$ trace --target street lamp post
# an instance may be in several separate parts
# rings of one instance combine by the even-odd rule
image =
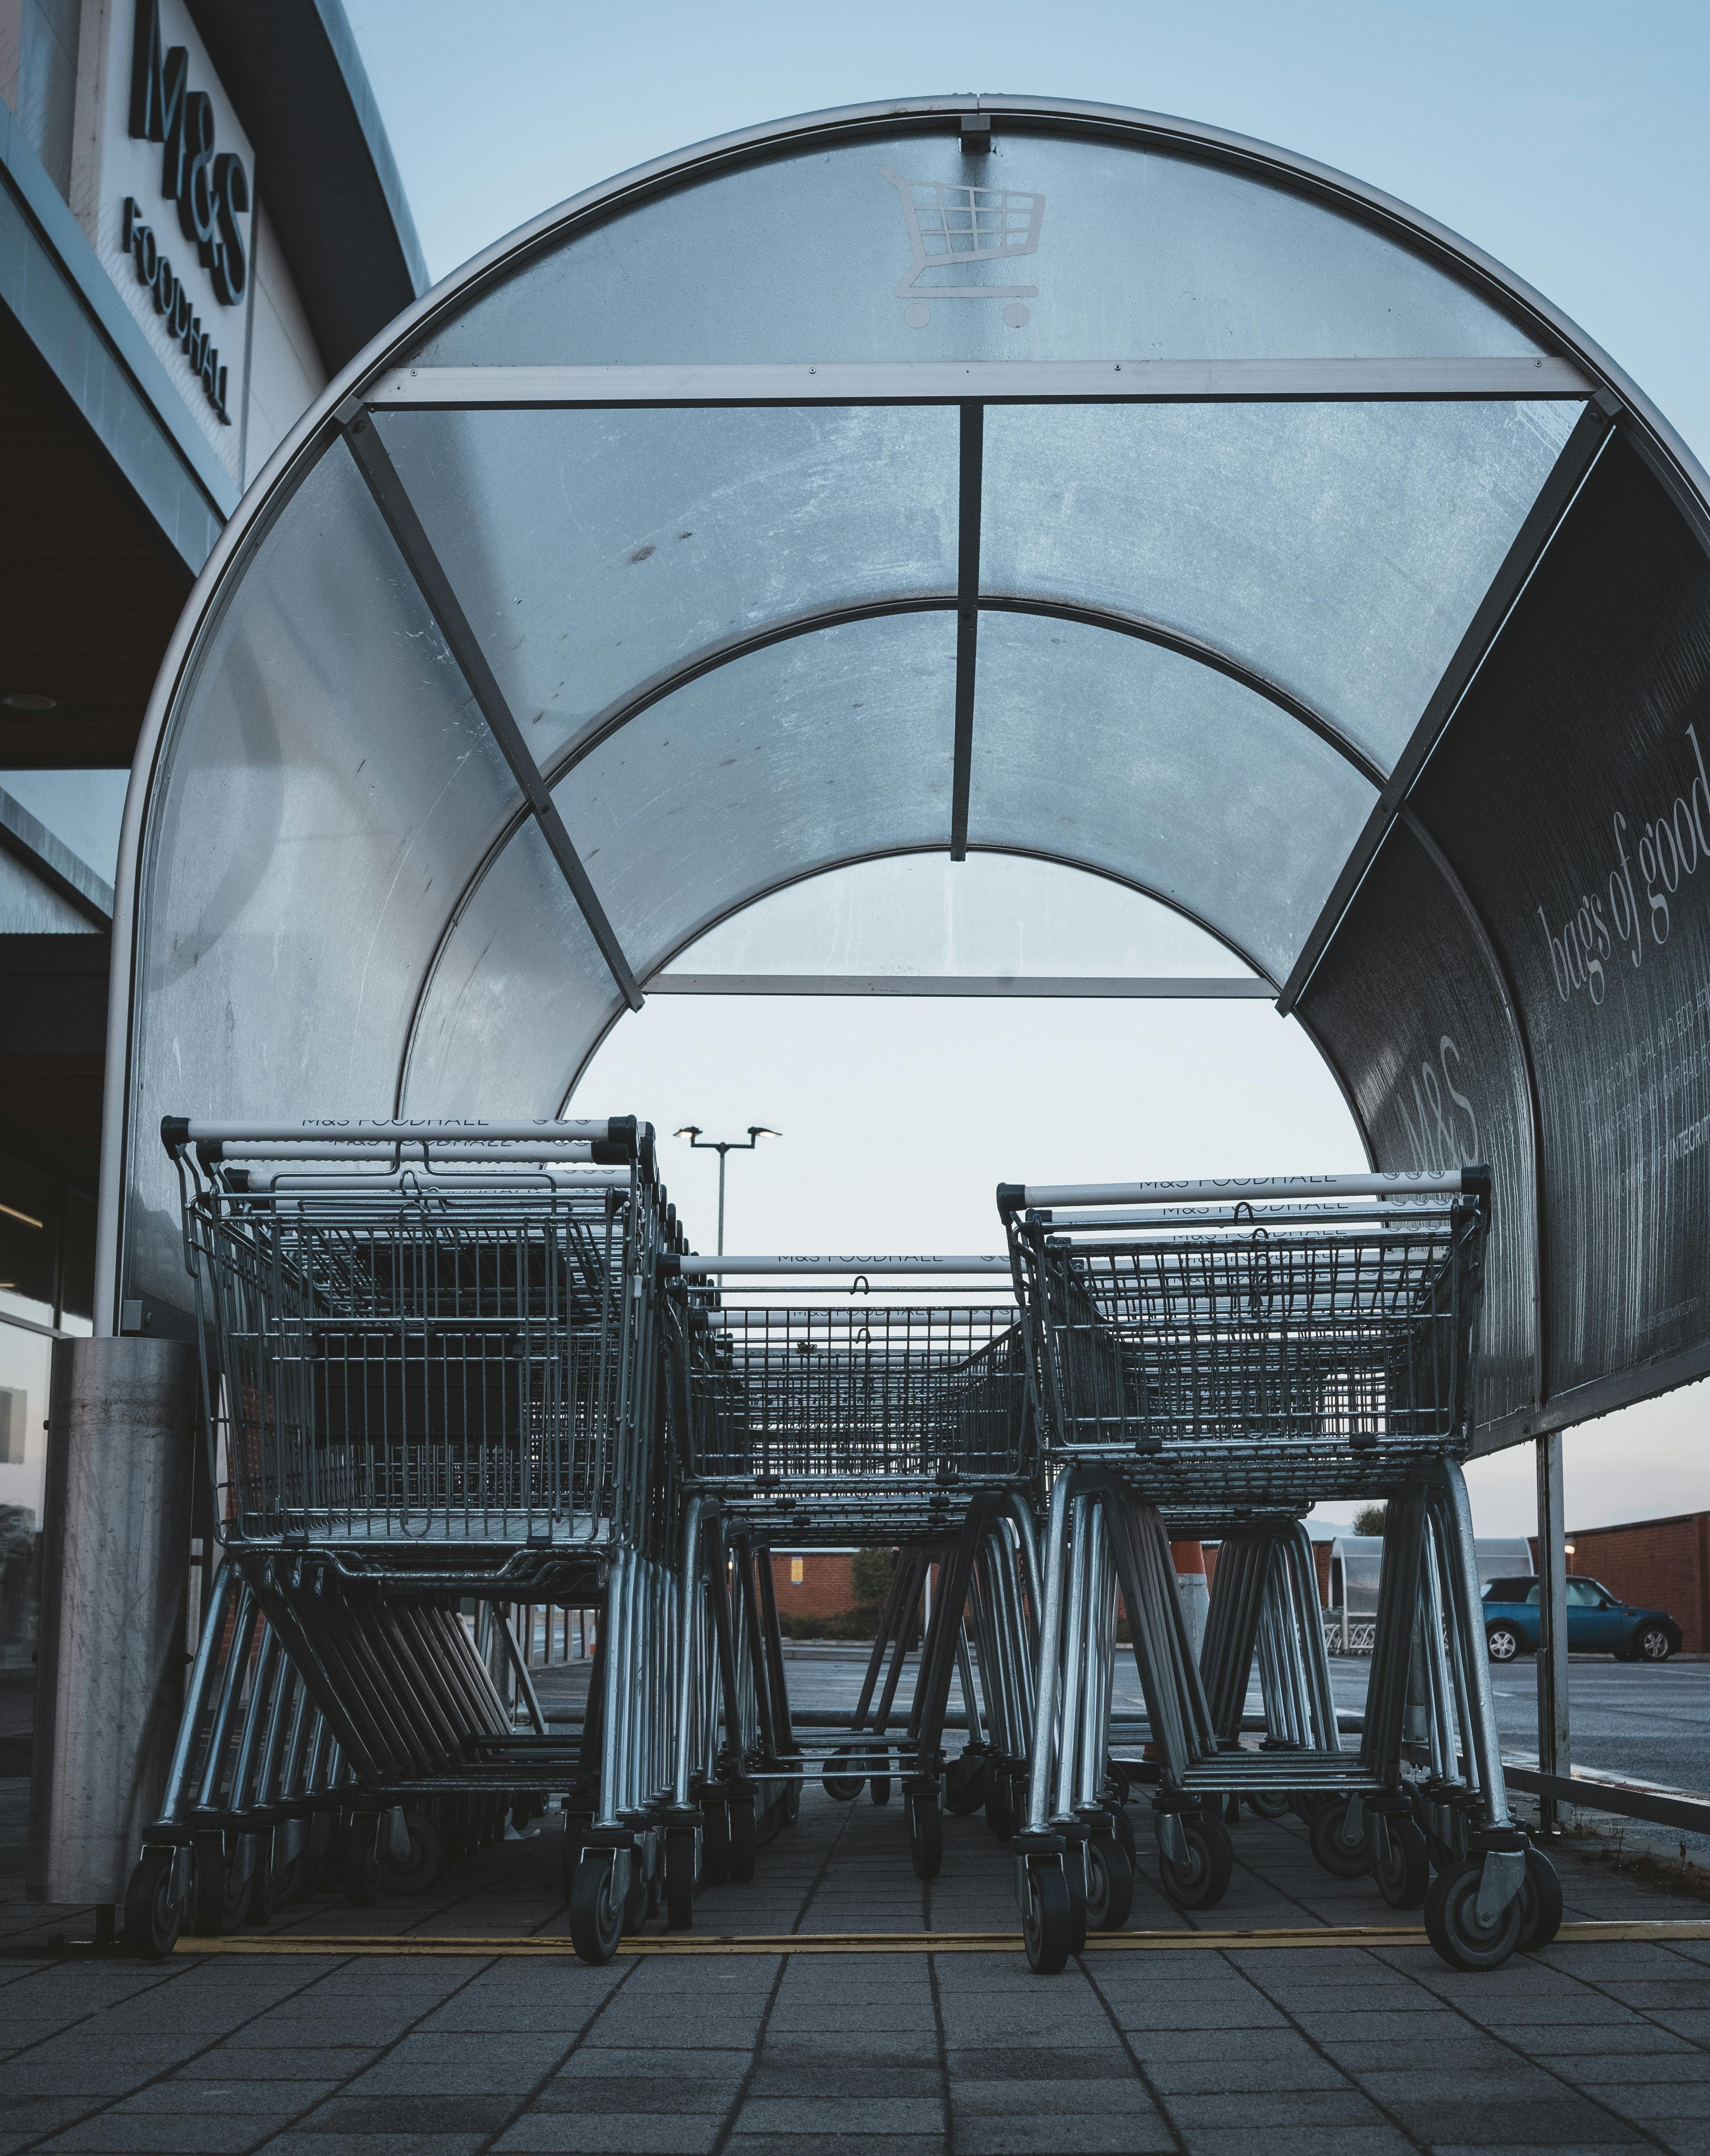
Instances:
[[[768,1127],[750,1126],[746,1141],[704,1141],[699,1126],[686,1126],[676,1131],[675,1137],[690,1138],[691,1149],[715,1150],[719,1154],[719,1169],[716,1255],[724,1255],[726,1168],[727,1153],[735,1150],[756,1150],[759,1135],[783,1135]]]

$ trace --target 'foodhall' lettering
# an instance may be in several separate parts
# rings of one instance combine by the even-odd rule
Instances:
[[[240,220],[252,206],[247,171],[239,156],[216,151],[214,104],[208,91],[189,88],[187,49],[162,45],[159,0],[137,0],[129,121],[131,136],[162,145],[162,192],[177,206],[179,230],[209,275],[218,303],[229,307],[243,300],[249,268]],[[230,424],[226,397],[227,368],[192,310],[191,300],[134,197],[124,203],[122,246],[132,257],[138,281],[151,291],[154,304],[199,377],[210,403],[223,423]]]
[[[126,198],[124,204],[121,244],[131,255],[138,281],[151,291],[155,309],[164,317],[169,332],[185,352],[221,423],[231,424],[227,405],[228,369],[192,308],[190,299],[166,254],[160,249],[154,231],[141,217],[134,198]]]

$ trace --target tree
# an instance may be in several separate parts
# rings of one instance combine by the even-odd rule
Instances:
[[[889,1549],[866,1548],[856,1551],[852,1565],[853,1591],[857,1606],[865,1608],[883,1603],[890,1591],[894,1569],[894,1553]]]
[[[1356,1512],[1353,1522],[1353,1533],[1362,1536],[1380,1536],[1384,1532],[1387,1518],[1387,1504],[1376,1504],[1364,1507]]]

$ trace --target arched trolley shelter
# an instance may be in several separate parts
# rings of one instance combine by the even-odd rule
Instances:
[[[142,737],[121,862],[100,1253],[109,1327],[170,1330],[187,1292],[160,1115],[557,1113],[604,1031],[708,926],[797,878],[895,851],[1002,850],[1090,870],[1165,900],[1233,947],[1304,1023],[1341,1081],[1379,1165],[1490,1159],[1497,1183],[1479,1419],[1487,1448],[1553,1430],[1710,1370],[1710,528],[1704,475],[1657,413],[1560,312],[1451,233],[1340,174],[1214,130],[1120,110],[1013,99],[942,99],[821,114],[724,139],[627,175],[539,219],[439,287],[357,360],[284,445],[214,551],[171,650]]]

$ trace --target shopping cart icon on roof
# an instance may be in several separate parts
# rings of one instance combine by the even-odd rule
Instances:
[[[1004,300],[1004,320],[1015,328],[1026,324],[1030,311],[1019,302],[1037,296],[1038,286],[990,283],[921,283],[928,271],[961,269],[964,264],[1019,259],[1036,253],[1045,201],[1043,194],[996,187],[907,179],[887,165],[881,167],[881,177],[898,190],[913,255],[912,266],[895,287],[896,296],[907,301],[903,319],[911,327],[923,327],[931,317],[925,299]]]

